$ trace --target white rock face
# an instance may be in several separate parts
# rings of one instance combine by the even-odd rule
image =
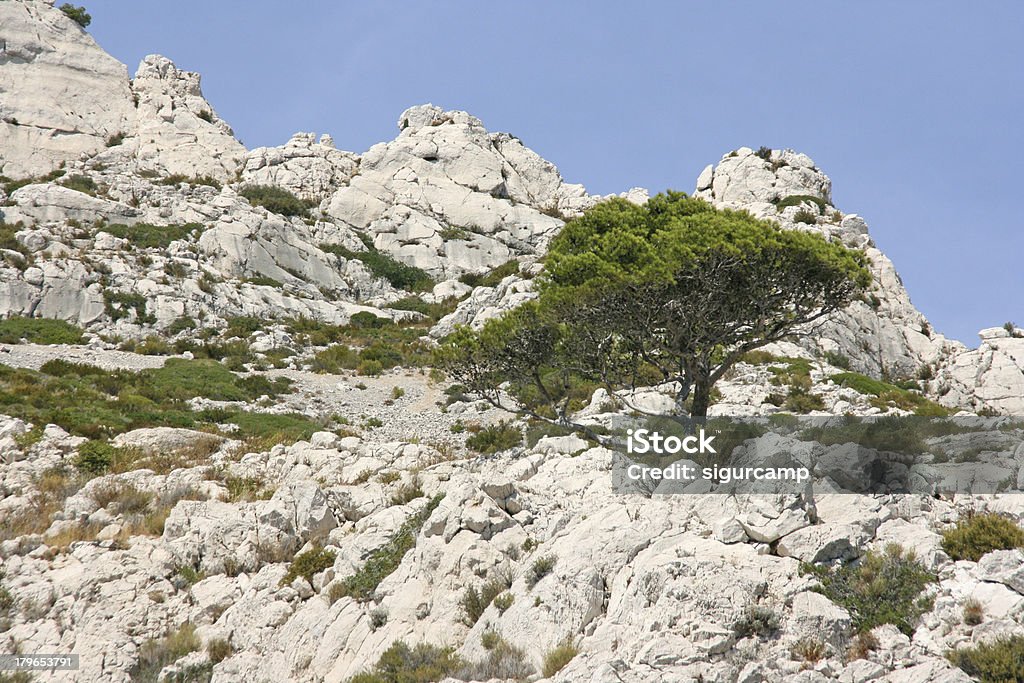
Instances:
[[[139,170],[159,172],[164,175],[179,174],[190,177],[209,176],[222,181],[233,179],[241,167],[246,149],[236,140],[230,127],[218,117],[201,92],[199,74],[178,69],[169,59],[158,55],[149,55],[141,62],[132,82],[132,91],[138,99],[137,123],[134,131]]]
[[[45,0],[6,0],[0,3],[0,141],[0,174],[16,179],[46,174],[64,164],[101,151],[111,136],[129,131],[135,115],[126,67],[102,50],[85,30]]]
[[[941,395],[940,402],[952,407],[969,405],[976,410],[987,409],[1004,414],[1019,416],[1024,414],[1024,336],[1013,336],[1001,327],[979,332],[981,343],[977,349],[965,350],[947,359],[941,368],[935,381]]]
[[[255,148],[245,156],[241,179],[246,183],[279,186],[302,198],[319,202],[351,179],[358,168],[359,160],[357,155],[336,149],[329,135],[323,135],[318,143],[313,133],[295,133],[284,146]]]

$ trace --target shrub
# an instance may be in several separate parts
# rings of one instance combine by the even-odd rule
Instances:
[[[791,647],[791,654],[802,661],[812,663],[816,663],[825,657],[827,649],[825,644],[822,640],[815,638],[802,638]]]
[[[248,200],[251,204],[264,207],[271,212],[286,216],[306,216],[313,204],[297,197],[285,189],[269,185],[246,185],[239,190],[239,194]]]
[[[418,480],[401,485],[398,489],[392,496],[390,502],[392,506],[407,504],[416,499],[423,497],[425,494],[419,485]]]
[[[256,286],[265,286],[279,289],[283,287],[283,283],[276,279],[264,276],[256,276],[245,278],[242,282]]]
[[[280,581],[281,586],[290,585],[297,577],[302,577],[311,583],[314,575],[320,572],[332,567],[336,558],[336,552],[319,548],[315,548],[295,556],[291,563],[287,573]]]
[[[489,654],[482,660],[463,667],[458,674],[458,678],[465,680],[490,680],[494,679],[507,680],[523,680],[534,673],[534,669],[530,664],[524,650],[509,643],[497,633],[490,631],[482,635],[481,642]]]
[[[831,365],[846,370],[850,369],[850,359],[845,355],[841,353],[833,351],[826,351],[823,356],[824,360]]]
[[[41,318],[13,317],[5,320],[0,320],[0,343],[19,344],[24,337],[29,343],[42,344],[81,344],[83,331],[79,328],[65,321]]]
[[[984,609],[980,601],[974,598],[969,598],[964,604],[962,613],[963,621],[966,625],[973,626],[980,624],[984,618]]]
[[[392,388],[391,396],[392,400],[396,400],[401,398],[405,395],[405,391],[402,387],[396,386]]]
[[[821,566],[803,565],[802,571],[816,576],[821,583],[817,590],[850,613],[856,631],[868,631],[882,624],[892,624],[905,634],[911,635],[921,614],[931,609],[932,600],[922,597],[923,589],[936,578],[914,557],[913,552],[906,552],[897,544],[890,544],[883,553],[868,552],[860,562],[830,570]]]
[[[911,411],[917,415],[935,417],[949,415],[948,410],[917,393],[896,386],[892,384],[871,378],[856,372],[844,372],[831,376],[830,380],[839,385],[852,388],[860,393],[876,397],[870,401],[871,405],[883,410],[887,409],[892,405],[901,409]]]
[[[758,149],[754,154],[758,157],[766,161],[770,161],[772,154],[772,149],[766,146],[761,145]]]
[[[779,619],[774,610],[762,605],[751,605],[743,613],[732,625],[732,631],[737,638],[743,638],[751,636],[756,636],[766,638],[775,634],[779,627]]]
[[[119,238],[125,239],[131,244],[139,248],[166,249],[172,242],[186,239],[195,231],[202,231],[204,226],[198,223],[176,224],[159,226],[148,223],[137,223],[132,225],[114,224],[103,226],[100,230]]]
[[[147,640],[139,647],[139,659],[137,663],[129,673],[132,681],[156,681],[158,675],[163,668],[190,653],[200,649],[200,641],[192,624],[186,623],[177,629],[169,632],[163,638]]]
[[[461,602],[463,610],[463,622],[468,626],[472,627],[479,619],[490,604],[495,601],[497,597],[509,589],[511,584],[506,577],[498,577],[483,584],[479,590],[472,586],[468,587],[463,594]],[[508,604],[504,609],[511,605],[511,599],[508,599]],[[511,594],[506,595],[511,598]]]
[[[209,659],[213,664],[217,664],[231,656],[233,653],[233,648],[228,640],[220,638],[216,638],[208,641],[206,648],[207,655]]]
[[[164,178],[157,180],[155,184],[174,186],[182,184],[201,185],[212,187],[218,190],[222,187],[221,182],[210,176],[186,176],[182,174],[173,174]]]
[[[376,360],[362,360],[357,367],[357,374],[364,376],[379,376],[383,370],[383,366],[381,362]]]
[[[556,646],[545,655],[542,667],[542,673],[545,678],[551,678],[560,671],[577,655],[579,651],[578,647],[571,638],[567,638]]]
[[[90,24],[92,19],[90,14],[86,10],[85,6],[75,6],[69,3],[64,3],[59,8],[64,14],[84,29]]]
[[[493,269],[487,273],[482,275],[471,273],[464,274],[458,279],[463,283],[472,287],[495,287],[505,278],[519,272],[519,260],[512,260]]]
[[[347,596],[363,603],[371,599],[380,582],[396,570],[405,554],[415,546],[416,538],[422,525],[442,500],[443,495],[437,495],[420,512],[410,517],[391,537],[386,544],[371,553],[362,567],[353,574],[331,588],[330,597],[333,601]]]
[[[98,189],[94,180],[90,177],[85,175],[77,174],[78,175],[67,176],[61,184],[65,187],[76,191],[91,195],[95,195]]]
[[[794,214],[793,218],[794,222],[799,223],[814,225],[817,219],[817,214],[807,209],[800,209]]]
[[[785,398],[783,404],[783,408],[792,412],[803,414],[818,410],[823,410],[825,406],[823,398],[819,395],[812,393],[808,390],[798,386],[791,386],[788,394]]]
[[[153,498],[153,494],[141,491],[131,484],[122,482],[108,482],[93,489],[91,496],[96,503],[102,508],[106,508],[112,505],[116,505],[114,512],[127,515],[139,513],[147,510]]]
[[[819,213],[823,213],[826,209],[827,203],[823,198],[812,195],[792,195],[774,202],[776,207],[780,212],[786,208],[793,206],[799,206],[806,202],[814,204],[818,209]]]
[[[125,292],[108,290],[103,291],[105,313],[115,322],[122,319],[131,319],[133,311],[135,314],[135,322],[140,325],[156,323],[156,317],[147,312],[147,301],[144,295],[134,292]]]
[[[103,441],[93,440],[81,445],[73,462],[74,466],[86,475],[99,476],[109,470],[117,453],[118,449]]]
[[[990,643],[982,643],[977,646],[950,651],[946,656],[949,661],[970,676],[984,683],[999,683],[1024,680],[1024,636],[1015,635],[1000,639]]]
[[[367,249],[363,251],[354,251],[340,245],[321,244],[320,249],[325,252],[334,254],[348,260],[357,260],[363,263],[374,276],[388,281],[396,288],[412,291],[426,291],[432,288],[435,283],[431,277],[422,269],[404,264],[391,256],[379,251],[367,240]]]
[[[509,449],[521,445],[522,441],[522,434],[519,428],[503,421],[498,424],[486,427],[466,439],[466,447],[481,453],[493,453]]]
[[[552,555],[547,555],[537,559],[531,566],[526,575],[526,582],[530,590],[545,577],[553,571],[557,558]]]
[[[499,611],[502,614],[510,608],[514,602],[514,595],[508,591],[495,597],[492,603]]]
[[[213,114],[211,110],[205,109],[200,111],[197,115],[200,119],[208,123],[213,123]]]
[[[871,631],[862,631],[857,633],[850,643],[847,655],[848,661],[867,658],[870,652],[876,650],[879,646],[878,640]]]
[[[998,514],[987,513],[983,514],[972,514],[957,522],[956,527],[942,533],[942,548],[953,560],[968,560],[976,562],[984,555],[994,550],[1006,550],[1024,547],[1024,531],[1013,520]]]
[[[381,656],[374,667],[349,679],[349,683],[424,683],[441,680],[454,674],[463,664],[451,648],[444,648],[424,643],[417,644],[414,648],[410,648],[404,641],[396,641]]]

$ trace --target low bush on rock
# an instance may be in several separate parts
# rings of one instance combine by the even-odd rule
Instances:
[[[542,673],[545,678],[551,678],[564,668],[578,654],[579,649],[574,640],[570,638],[566,638],[565,640],[556,646],[545,655],[542,667]]]
[[[458,672],[456,677],[462,680],[470,681],[480,681],[497,679],[502,680],[523,680],[534,674],[534,667],[530,664],[524,649],[507,642],[504,638],[492,631],[484,632],[480,642],[488,654],[479,661],[464,665]]]
[[[949,410],[917,393],[880,380],[877,380],[855,372],[844,372],[831,376],[830,380],[841,386],[852,388],[859,393],[874,396],[869,402],[874,407],[884,410],[894,407],[912,412],[916,415],[935,417],[945,416],[949,414]]]
[[[942,549],[954,560],[968,560],[976,562],[984,555],[994,550],[1006,550],[1024,547],[1024,530],[1009,518],[993,513],[969,515],[958,521],[955,527],[942,533]]]
[[[162,638],[151,639],[143,643],[139,650],[139,660],[130,672],[131,680],[135,682],[156,683],[159,674],[163,668],[190,653],[199,650],[201,643],[192,624],[186,623],[177,629],[169,632]]]
[[[948,660],[976,680],[986,683],[1002,683],[1010,681],[1024,681],[1024,637],[1017,635],[1000,639],[990,643],[982,643],[975,646],[951,651],[946,655]]]
[[[511,583],[506,576],[500,576],[485,582],[478,591],[474,586],[468,587],[463,594],[461,602],[463,610],[463,623],[471,627],[478,621],[488,606],[494,602],[502,612],[511,605],[511,594],[507,594],[508,604],[503,610],[496,602],[497,598],[511,587]]]
[[[452,648],[444,648],[421,642],[412,648],[403,641],[397,641],[388,648],[370,670],[360,673],[349,679],[349,683],[427,683],[439,681],[455,674],[463,665]]]
[[[366,246],[366,251],[355,251],[340,245],[332,244],[321,244],[320,249],[325,252],[334,254],[347,260],[359,260],[376,277],[387,280],[393,287],[410,291],[429,291],[435,284],[432,278],[422,269],[402,263],[390,255],[376,249],[367,238],[364,242]]]
[[[466,447],[481,453],[493,453],[506,450],[521,445],[523,440],[522,432],[519,428],[503,421],[496,425],[488,426],[477,431],[467,438]]]
[[[821,583],[817,590],[850,613],[854,628],[859,632],[868,631],[882,624],[892,624],[908,636],[912,634],[921,615],[931,609],[932,600],[922,595],[926,587],[937,579],[915,557],[913,552],[905,551],[897,544],[889,544],[883,553],[869,552],[858,562],[835,569],[805,564],[801,571],[816,576]]]
[[[360,602],[370,601],[381,581],[397,569],[406,553],[415,546],[417,536],[423,524],[442,500],[444,494],[440,494],[430,500],[428,504],[419,512],[411,516],[392,536],[385,545],[372,552],[363,566],[352,575],[339,582],[332,585],[328,595],[332,602],[344,597],[351,597]]]
[[[132,225],[116,224],[102,226],[99,230],[125,240],[133,246],[141,248],[166,249],[172,242],[186,239],[196,231],[201,232],[204,228],[203,224],[193,223],[159,226],[147,223],[137,223]]]
[[[269,185],[246,185],[239,190],[239,194],[248,200],[252,205],[265,207],[270,212],[286,216],[307,216],[314,203],[299,198],[283,188]]]
[[[97,192],[99,188],[95,182],[91,177],[84,175],[67,176],[61,184],[66,188],[94,196]]]
[[[310,550],[295,556],[289,567],[287,574],[280,581],[280,586],[288,586],[297,578],[301,577],[311,583],[314,575],[333,566],[336,556],[334,551],[316,548]]]
[[[41,318],[13,317],[0,321],[0,343],[11,344],[19,344],[23,338],[30,343],[39,344],[81,344],[83,331],[79,328],[65,321]]]
[[[209,186],[215,189],[220,190],[222,186],[218,180],[210,176],[188,176],[181,174],[172,174],[155,182],[161,185],[175,186],[183,184]]]
[[[468,273],[460,276],[459,280],[463,283],[472,287],[494,287],[501,283],[504,278],[519,272],[519,264],[518,260],[512,260],[504,264],[495,268],[489,272],[481,275],[481,274]]]
[[[768,607],[760,605],[753,605],[747,608],[744,612],[732,625],[732,631],[737,638],[744,638],[752,636],[767,638],[775,634],[779,628],[779,618],[775,611]]]
[[[86,10],[85,6],[75,6],[69,3],[63,3],[59,8],[65,15],[74,21],[83,28],[86,28],[91,22],[92,17]]]
[[[535,560],[526,574],[526,580],[527,586],[531,589],[545,577],[553,571],[557,558],[552,555],[546,555]]]

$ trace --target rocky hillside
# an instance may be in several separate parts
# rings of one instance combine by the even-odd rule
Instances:
[[[1017,494],[935,496],[830,494],[845,467],[869,467],[878,451],[823,444],[838,469],[817,472],[817,493],[758,495],[617,494],[611,489],[612,452],[603,446],[501,413],[430,373],[430,349],[459,324],[477,325],[529,299],[548,242],[569,219],[601,201],[507,133],[491,133],[472,115],[423,104],[400,114],[397,137],[358,154],[337,149],[329,135],[297,133],[282,146],[247,150],[202,94],[199,77],[154,54],[141,62],[133,78],[70,17],[45,0],[0,0],[0,584],[0,653],[77,653],[79,671],[33,674],[38,681],[254,681],[539,680],[618,683],[656,681],[962,681],[992,647],[1022,650],[1024,511]],[[1024,412],[1024,332],[1011,325],[984,330],[977,350],[943,338],[914,307],[892,263],[874,245],[864,219],[833,206],[830,180],[807,156],[788,150],[738,148],[699,174],[693,193],[720,207],[749,210],[788,229],[814,231],[867,253],[875,280],[870,292],[808,336],[751,354],[721,381],[711,413],[717,416],[983,414],[996,425],[968,455],[985,465],[978,478],[999,492],[1024,485],[1022,431],[1010,417]],[[928,484],[956,473],[965,438],[951,433],[919,435]],[[623,425],[631,419],[600,388],[576,416],[594,426]],[[758,448],[807,450],[791,438],[750,435]],[[656,391],[639,391],[630,403],[655,409],[673,402]],[[642,204],[648,192],[634,188],[621,195]]]

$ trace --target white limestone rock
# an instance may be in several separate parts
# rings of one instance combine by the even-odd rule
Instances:
[[[241,172],[242,182],[249,184],[274,185],[285,189],[299,197],[318,202],[327,197],[352,178],[359,166],[358,155],[336,149],[329,135],[323,135],[318,143],[313,133],[299,132],[292,136],[285,145],[277,147],[264,147],[253,149],[246,154]]]
[[[233,180],[242,166],[246,148],[235,139],[232,129],[216,113],[201,91],[199,74],[178,69],[169,59],[159,55],[148,55],[140,64],[132,82],[132,91],[138,99],[135,144],[139,170],[155,171],[164,175],[180,174],[189,177],[209,176],[221,181]]]
[[[47,174],[61,166],[102,150],[111,136],[128,131],[134,121],[135,114],[126,67],[102,50],[85,30],[45,0],[9,0],[0,3],[0,112],[0,174],[16,179]]]

